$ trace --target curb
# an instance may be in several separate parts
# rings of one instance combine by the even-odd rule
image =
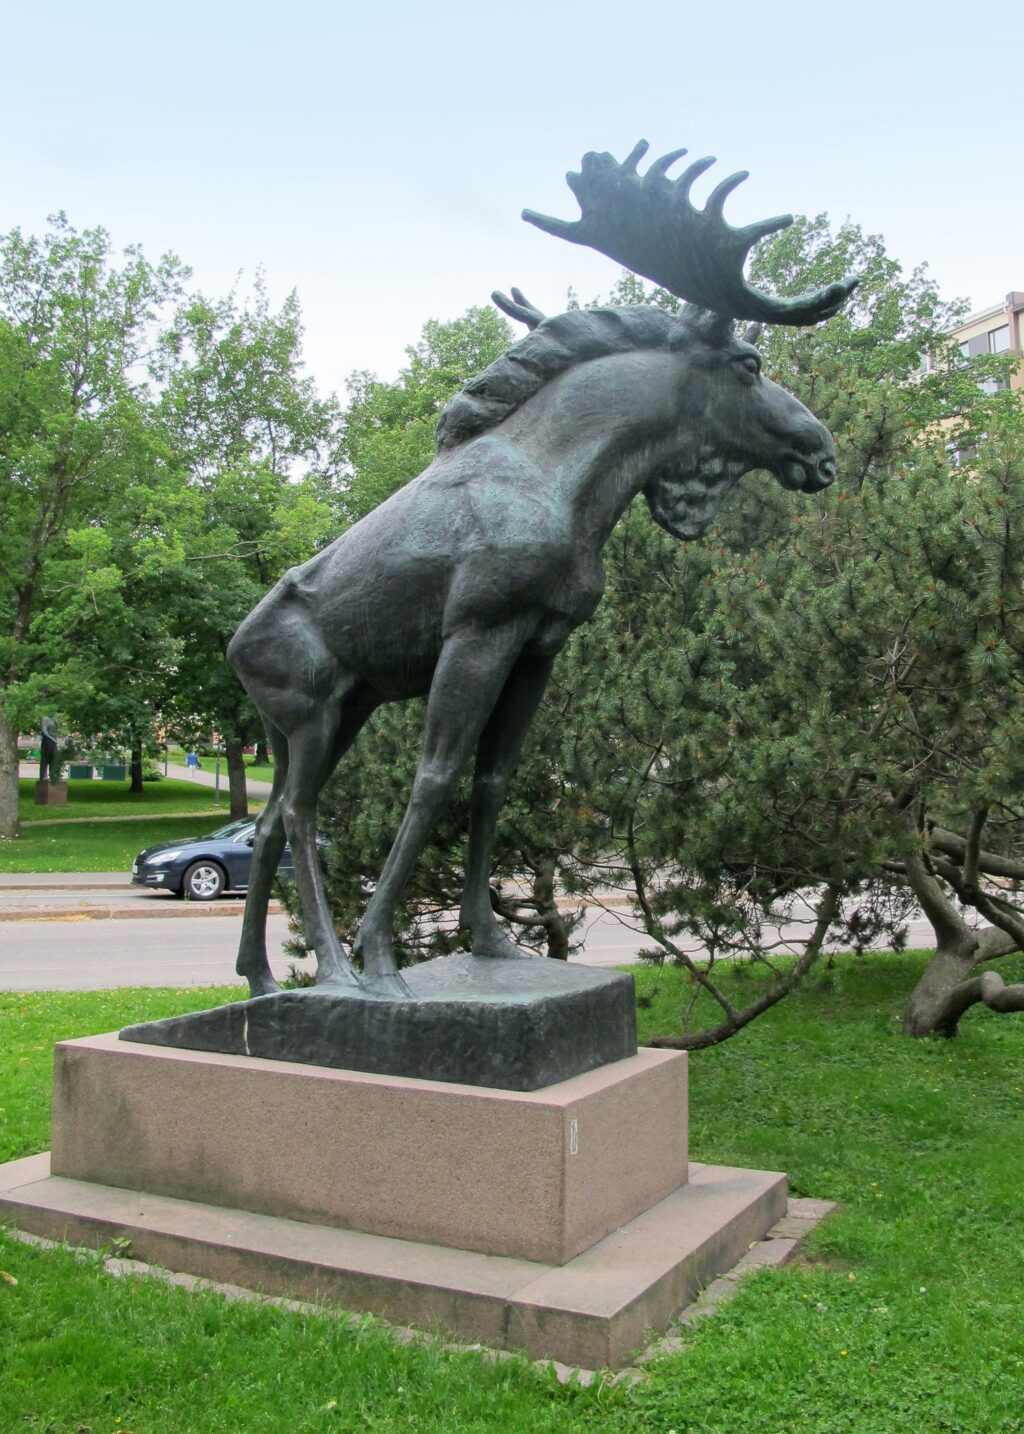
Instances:
[[[160,907],[144,906],[138,908],[105,906],[70,908],[63,910],[49,907],[0,910],[0,922],[34,921],[71,922],[108,919],[143,919],[164,917],[169,915],[174,917],[241,916],[244,909],[244,900],[224,905],[216,905],[212,903],[177,903],[161,902]],[[268,914],[281,914],[284,909],[280,902],[272,901],[268,907]]]

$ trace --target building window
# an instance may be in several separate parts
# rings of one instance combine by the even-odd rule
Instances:
[[[961,447],[955,442],[948,442],[945,447],[951,467],[969,466],[977,456],[977,445],[966,445]]]
[[[1007,324],[988,332],[989,352],[996,353],[1009,352],[1010,346],[1009,324]]]

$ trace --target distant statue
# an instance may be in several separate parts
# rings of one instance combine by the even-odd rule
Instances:
[[[39,780],[59,783],[61,779],[61,764],[59,756],[59,730],[56,722],[51,716],[43,716],[40,733],[41,741]]]
[[[734,319],[805,326],[833,316],[855,287],[851,279],[793,299],[778,299],[748,286],[742,268],[753,243],[792,222],[788,216],[733,229],[722,217],[723,202],[745,175],[726,178],[699,211],[690,203],[690,187],[713,160],[699,160],[673,182],[666,171],[685,151],[664,156],[640,176],[643,141],[621,165],[608,154],[589,154],[569,181],[583,212],[575,224],[527,213],[523,216],[549,233],[598,249],[690,303],[676,316],[654,306],[583,309],[547,319],[516,290],[494,301],[532,330],[449,403],[438,424],[438,454],[428,469],[306,563],[289,571],[240,626],[228,649],[229,660],[263,717],[276,760],[272,794],[259,821],[237,965],[256,996],[277,990],[267,961],[265,935],[268,900],[286,838],[291,844],[307,942],[316,951],[318,983],[389,998],[409,994],[394,960],[392,929],[400,896],[465,763],[477,753],[462,918],[477,957],[526,958],[496,923],[489,896],[490,865],[497,818],[516,759],[558,654],[575,628],[592,616],[604,589],[601,551],[626,507],[642,491],[654,520],[678,539],[695,539],[711,524],[725,496],[750,469],[769,469],[785,489],[817,494],[835,479],[835,449],[828,431],[802,404],[762,375],[755,328],[736,338]],[[336,763],[380,704],[428,694],[425,744],[408,807],[356,938],[357,972],[335,933],[317,855],[315,804]]]

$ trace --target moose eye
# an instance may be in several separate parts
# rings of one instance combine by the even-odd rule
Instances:
[[[748,373],[755,377],[759,375],[761,371],[761,364],[759,359],[753,355],[746,355],[740,359],[741,367]]]

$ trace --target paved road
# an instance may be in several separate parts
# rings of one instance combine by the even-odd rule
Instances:
[[[0,991],[86,991],[124,985],[212,985],[235,980],[235,946],[238,940],[238,921],[219,916],[154,916],[96,921],[85,913],[66,912],[56,921],[0,921]],[[597,911],[589,923],[585,964],[605,968],[631,961],[643,942],[607,913]],[[270,917],[267,928],[272,970],[278,979],[287,974],[291,959],[282,949],[288,930],[288,916],[279,915]]]
[[[234,958],[239,926],[238,920],[207,916],[184,920],[177,917],[130,918],[108,921],[70,914],[59,921],[13,921],[0,924],[0,990],[71,990],[104,989],[119,986],[189,986],[235,982]],[[268,926],[274,976],[285,977],[290,961],[280,949],[287,932],[287,917],[271,916]]]
[[[50,920],[17,920],[0,922],[0,990],[57,990],[102,989],[123,985],[156,986],[185,986],[234,982],[234,959],[239,927],[237,903],[232,913],[212,915],[126,917],[114,920],[95,920],[86,912],[69,909]],[[598,912],[589,920],[583,962],[596,966],[620,965],[634,960],[643,940],[611,915]],[[273,914],[268,921],[268,948],[275,977],[285,977],[292,959],[281,950],[287,934],[287,917]],[[218,912],[226,912],[226,905],[220,902]],[[305,962],[302,969],[312,969],[312,962]]]
[[[214,909],[180,904],[156,893],[110,886],[66,892],[15,892],[6,887],[0,890],[0,904],[10,912],[16,897],[38,904],[44,899],[50,907],[49,919],[32,919],[29,911],[13,912],[16,919],[0,920],[0,989],[99,989],[122,985],[183,985],[218,984],[234,980],[234,959],[241,907],[240,901],[219,901]],[[574,959],[597,968],[633,963],[649,940],[628,924],[625,908],[591,908],[582,927],[583,949]],[[282,949],[287,933],[287,917],[273,913],[268,922],[269,951],[275,976],[285,976],[292,959]],[[926,948],[934,943],[930,926],[921,919],[910,924],[909,946]],[[796,921],[787,924],[779,935],[796,943],[809,929]],[[95,919],[116,901],[118,911],[140,911],[113,919]]]

